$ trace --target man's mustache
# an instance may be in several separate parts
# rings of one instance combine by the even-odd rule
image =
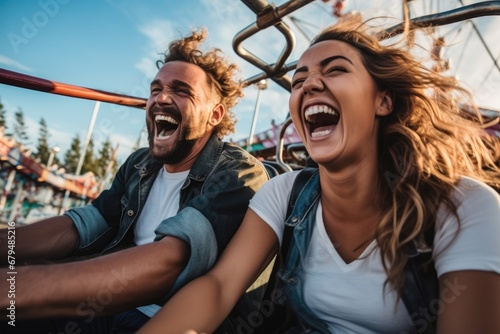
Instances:
[[[181,119],[181,112],[174,106],[165,106],[163,107],[158,105],[154,105],[150,110],[151,113],[162,113],[170,115],[179,120]]]

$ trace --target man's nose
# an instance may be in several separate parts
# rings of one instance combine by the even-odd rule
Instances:
[[[172,104],[173,102],[171,95],[168,91],[164,90],[158,94],[155,99],[155,101],[158,105],[167,104]]]

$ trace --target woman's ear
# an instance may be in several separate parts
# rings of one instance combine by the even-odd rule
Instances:
[[[216,126],[221,122],[225,114],[225,108],[222,104],[218,103],[220,104],[215,105],[212,111],[211,117],[210,118],[208,122],[210,125],[215,127]]]
[[[390,114],[392,112],[393,108],[393,100],[391,95],[388,91],[384,90],[379,92],[377,100],[376,115],[379,116],[386,116]]]

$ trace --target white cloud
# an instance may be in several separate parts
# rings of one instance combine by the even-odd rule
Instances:
[[[157,74],[156,61],[161,58],[161,54],[164,53],[171,41],[176,38],[175,33],[174,26],[172,22],[168,20],[153,20],[139,27],[140,32],[148,38],[148,48],[149,52],[138,61],[135,66],[138,69],[148,78],[152,78]]]
[[[5,64],[3,65],[11,66],[26,72],[34,72],[32,71],[34,70],[29,67],[24,65],[19,62],[0,54],[0,64]]]

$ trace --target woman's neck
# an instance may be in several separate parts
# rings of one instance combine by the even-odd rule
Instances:
[[[332,209],[332,217],[341,222],[343,221],[353,223],[357,221],[362,222],[375,215],[379,215],[381,211],[377,204],[378,200],[377,196],[380,196],[378,185],[379,179],[376,165],[368,163],[361,163],[357,165],[341,171],[332,172],[320,167],[320,178],[322,193],[322,202]]]

